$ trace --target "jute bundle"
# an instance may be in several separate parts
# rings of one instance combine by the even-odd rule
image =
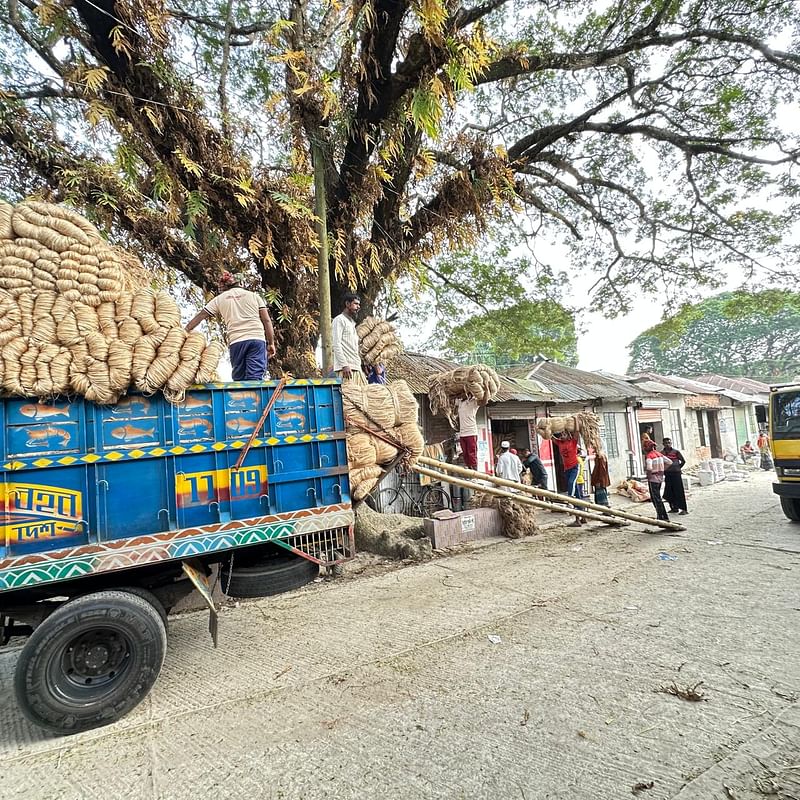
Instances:
[[[351,495],[352,500],[357,501],[363,500],[373,489],[377,483],[382,473],[381,466],[374,465],[354,470],[350,473]]]
[[[0,200],[0,241],[13,238],[14,234],[11,222],[11,218],[13,213],[13,206],[10,204]]]
[[[369,365],[386,363],[403,349],[393,324],[384,320],[379,320],[373,317],[367,317],[358,325],[356,330],[359,338],[359,349],[362,362]]]
[[[45,398],[61,394],[78,394],[100,403],[114,403],[132,384],[149,393],[163,388],[171,399],[181,399],[190,384],[213,381],[222,349],[217,343],[207,344],[201,333],[186,334],[182,329],[180,310],[169,294],[148,289],[149,276],[135,256],[105,242],[95,227],[74,211],[61,206],[29,200],[15,206],[0,201],[0,388],[12,394]]]
[[[401,448],[407,448],[408,453],[404,458],[404,464],[409,467],[419,458],[424,448],[424,439],[417,425],[418,405],[405,381],[395,381],[387,385],[375,384],[364,386],[349,383],[342,387],[343,404],[347,426],[347,445],[350,470],[351,497],[356,501],[363,499],[376,485],[385,467],[396,460]]]
[[[559,435],[563,432],[572,433],[578,430],[586,443],[598,453],[602,453],[604,448],[600,434],[599,416],[591,412],[579,412],[573,416],[540,418],[537,422],[537,430],[543,439],[551,439],[553,434]]]
[[[455,400],[471,398],[475,399],[479,405],[486,405],[495,395],[499,388],[499,378],[493,369],[484,365],[463,366],[435,376],[429,382],[429,398],[431,411],[434,415],[445,414],[455,428]]]
[[[536,534],[539,530],[536,520],[534,508],[513,501],[509,499],[488,494],[476,492],[473,501],[475,506],[481,508],[497,508],[503,523],[503,535],[509,538],[516,539]]]
[[[201,357],[195,381],[198,383],[211,383],[218,380],[217,371],[218,364],[223,352],[223,346],[218,342],[214,341],[209,343],[205,348]]]
[[[348,462],[351,470],[351,484],[352,482],[352,471],[373,465],[378,463],[374,442],[379,441],[365,433],[355,433],[348,436],[346,442],[348,458]]]

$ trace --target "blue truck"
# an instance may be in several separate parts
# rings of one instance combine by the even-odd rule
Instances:
[[[3,535],[0,539],[0,646],[27,635],[15,668],[15,693],[23,713],[36,724],[56,733],[72,733],[107,724],[123,716],[145,697],[158,677],[167,647],[167,613],[184,596],[197,588],[210,608],[210,630],[216,645],[217,621],[211,574],[229,596],[260,597],[298,586],[353,556],[353,533],[344,420],[339,381],[327,379],[207,384],[193,387],[178,405],[161,397],[130,394],[114,406],[99,406],[84,400],[0,399]]]

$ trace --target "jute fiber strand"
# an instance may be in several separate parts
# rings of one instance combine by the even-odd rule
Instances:
[[[402,346],[394,326],[386,320],[379,320],[373,317],[367,317],[355,328],[359,338],[359,349],[362,362],[368,365],[385,364],[402,351]]]
[[[167,292],[155,292],[147,286],[150,278],[137,258],[119,247],[109,245],[91,223],[67,207],[36,201],[25,201],[14,206],[0,201],[0,387],[8,394],[43,398],[76,394],[102,404],[114,403],[133,386],[151,394],[162,389],[171,400],[181,400],[191,384],[214,381],[223,346],[208,342],[198,331],[187,335],[181,325],[180,309]]]
[[[365,386],[349,383],[342,386],[343,405],[346,423],[348,459],[350,468],[351,497],[355,500],[361,500],[374,488],[383,472],[382,468],[394,462],[400,453],[400,448],[406,448],[408,452],[404,459],[405,465],[412,466],[424,450],[424,438],[417,424],[418,404],[405,381],[394,381],[388,385],[372,384]]]

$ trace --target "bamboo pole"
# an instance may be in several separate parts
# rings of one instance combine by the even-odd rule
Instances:
[[[326,196],[324,151],[319,141],[315,137],[312,141],[312,160],[314,172],[315,200],[315,213],[318,219],[317,228],[319,243],[317,258],[318,270],[319,333],[321,346],[323,375],[329,375],[333,369],[332,317],[329,263],[327,221],[327,200]]]
[[[443,472],[447,472],[474,480],[488,481],[499,486],[507,486],[537,497],[545,498],[596,511],[606,516],[612,516],[641,524],[652,525],[673,531],[682,531],[686,529],[677,523],[661,520],[611,508],[576,498],[541,489],[483,473],[456,465],[431,459],[423,456],[419,458],[417,463],[433,467]]]
[[[511,500],[518,503],[548,510],[562,511],[574,516],[596,521],[612,526],[624,526],[630,523],[604,515],[601,515],[577,509],[568,509],[561,507],[556,508],[554,503],[531,498],[524,495],[511,493],[495,487],[477,487],[474,481],[455,477],[444,476],[439,472],[415,464],[411,469],[422,475],[426,475],[435,479],[444,479],[449,483],[468,488]]]

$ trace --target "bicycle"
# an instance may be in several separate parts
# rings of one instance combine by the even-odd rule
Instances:
[[[399,513],[409,516],[425,518],[438,511],[452,509],[452,502],[449,494],[442,487],[431,484],[424,487],[416,499],[412,494],[404,480],[396,487],[380,489],[377,493],[368,496],[367,502],[374,510],[392,513]]]

